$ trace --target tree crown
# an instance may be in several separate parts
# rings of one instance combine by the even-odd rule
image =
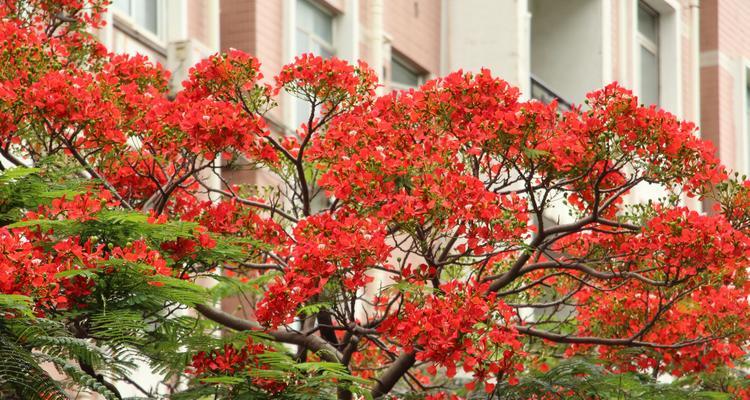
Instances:
[[[102,25],[103,1],[6,1],[0,11],[0,154],[5,159],[0,176],[0,313],[0,339],[18,361],[0,372],[0,389],[51,399],[64,394],[36,363],[48,360],[76,384],[118,399],[117,381],[149,393],[130,377],[136,359],[147,360],[176,399],[213,395],[229,398],[399,395],[447,398],[449,392],[549,398],[534,382],[549,378],[549,388],[574,391],[588,390],[569,382],[583,376],[643,378],[643,374],[685,376],[726,370],[747,356],[750,320],[747,262],[750,255],[750,183],[729,175],[690,123],[654,106],[642,106],[631,92],[614,83],[589,94],[585,103],[563,113],[553,104],[519,100],[519,90],[486,71],[453,73],[412,90],[376,95],[377,75],[366,65],[302,54],[270,80],[263,77],[258,59],[233,49],[197,63],[179,94],[168,95],[169,73],[144,57],[108,53],[88,32]],[[309,119],[292,132],[280,132],[269,123],[278,94],[286,92],[309,104]],[[269,181],[268,185],[237,184],[232,173]],[[705,215],[687,205],[711,202],[716,211]],[[741,397],[746,389],[734,381],[723,388]],[[641,203],[632,193],[656,193]],[[595,365],[579,363],[583,356],[597,358]],[[296,355],[281,343],[297,345]]]

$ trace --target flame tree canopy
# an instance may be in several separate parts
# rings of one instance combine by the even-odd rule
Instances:
[[[141,56],[108,53],[89,33],[101,26],[106,2],[73,0],[5,0],[0,7],[0,238],[0,388],[4,398],[63,398],[79,390],[94,391],[109,399],[122,398],[124,387],[145,397],[196,398],[508,398],[610,398],[607,393],[685,398],[717,390],[738,398],[749,395],[736,365],[746,359],[750,329],[748,262],[750,255],[750,183],[729,176],[692,125],[657,107],[642,106],[631,92],[614,84],[589,94],[585,104],[565,112],[536,101],[520,101],[518,89],[484,70],[474,73],[458,71],[414,89],[376,96],[377,79],[368,66],[303,54],[269,80],[261,76],[259,60],[238,50],[217,54],[196,64],[177,96],[168,96],[168,72]],[[271,130],[266,114],[283,91],[310,103],[310,118],[292,133]],[[239,171],[270,183],[264,187],[233,184],[225,171]],[[134,374],[139,365],[157,374],[159,394]],[[661,195],[641,204],[627,194],[647,190]],[[678,378],[677,385],[656,384],[655,378],[668,374]],[[701,213],[685,205],[713,204],[711,213]]]

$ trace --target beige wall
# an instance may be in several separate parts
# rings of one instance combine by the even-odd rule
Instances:
[[[531,72],[569,102],[579,104],[584,101],[586,93],[599,88],[604,84],[603,35],[591,34],[603,30],[602,2],[595,0],[569,0],[562,2],[555,0],[530,0],[531,20]]]
[[[535,69],[550,69],[547,74],[559,82],[569,100],[580,102],[585,92],[615,80],[637,92],[638,68],[636,34],[636,0],[579,0],[563,3],[581,6],[580,14],[568,9],[565,14],[570,22],[589,29],[583,37],[591,40],[556,40],[555,31],[533,26],[535,12],[540,18],[546,11],[538,7],[562,6],[560,1],[536,0],[319,0],[318,4],[330,11],[340,20],[354,3],[358,5],[358,57],[372,64],[370,7],[373,2],[381,1],[383,6],[384,70],[388,69],[390,51],[400,54],[431,76],[462,68],[470,70],[489,65],[495,74],[528,91],[528,74]],[[670,101],[662,105],[683,118],[701,122],[704,137],[716,141],[722,158],[732,166],[741,158],[735,154],[745,141],[738,125],[736,83],[740,60],[745,53],[750,59],[750,25],[741,22],[750,20],[750,0],[645,0],[657,8],[668,10],[675,23],[673,44],[663,46],[675,68],[661,75],[669,79]],[[291,56],[285,50],[285,9],[297,0],[221,0],[221,17],[222,48],[234,47],[250,52],[261,60],[265,77],[272,77]],[[551,56],[555,51],[544,50],[545,43],[559,53],[576,55],[568,58]],[[549,21],[539,21],[543,24],[554,24],[554,14],[546,10]],[[280,121],[285,120],[280,109],[271,116]],[[695,26],[696,14],[700,14],[700,30]],[[719,59],[731,62],[718,68]],[[540,43],[531,44],[534,32]],[[723,54],[711,59],[711,51]],[[537,67],[530,67],[532,59],[537,60]]]
[[[292,61],[293,52],[289,52],[290,43],[285,43],[294,32],[290,27],[285,27],[287,16],[285,7],[293,6],[297,0],[221,0],[221,49],[235,48],[245,51],[257,57],[261,63],[261,71],[268,80],[272,79],[284,64]],[[429,76],[439,75],[440,63],[440,0],[381,0],[384,8],[383,22],[386,41],[392,49],[413,63],[422,72]],[[368,8],[372,0],[318,0],[317,4],[334,15],[338,32],[337,39],[342,39],[348,32],[341,32],[346,11],[355,1],[358,6],[359,58],[373,65],[372,54],[368,46],[369,25]],[[292,101],[282,97],[280,106],[272,111],[270,115],[275,121],[284,121],[290,119],[284,112],[284,108]],[[390,52],[383,52],[383,64],[386,70],[390,64],[387,58]],[[338,48],[340,56],[344,56],[344,49]],[[340,47],[344,43],[333,43]]]
[[[283,27],[283,6],[284,2],[279,0],[254,0],[256,4],[255,9],[255,18],[253,24],[255,31],[255,56],[259,58],[262,65],[261,69],[266,77],[272,77],[278,73],[283,65],[291,60],[285,60],[283,56],[283,40],[284,36]]]
[[[743,63],[750,59],[750,10],[750,0],[657,0],[678,4],[680,9],[680,104],[682,118],[700,121],[703,136],[715,142],[721,157],[730,166],[746,171],[750,158],[745,150],[750,148],[744,116],[744,86]],[[465,12],[469,24],[481,17],[494,22],[481,34],[486,40],[501,37],[506,47],[478,53],[471,57],[463,57],[448,65],[445,72],[467,65],[494,65],[502,57],[501,64],[523,69],[523,39],[498,34],[512,22],[519,26],[513,31],[523,35],[522,13],[510,12],[527,3],[521,0],[444,0],[404,0],[382,0],[384,7],[384,36],[392,51],[400,54],[431,76],[441,74],[441,57],[449,56],[445,42],[441,44],[441,32],[459,17],[458,12],[441,13],[442,9]],[[208,47],[217,34],[208,21],[212,5],[219,1],[221,12],[220,35],[222,48],[238,48],[256,55],[263,64],[262,71],[267,78],[272,77],[288,59],[284,52],[284,4],[293,4],[295,0],[167,0],[169,4],[182,4],[185,17],[182,39],[193,39]],[[609,45],[609,74],[605,68],[600,77],[602,85],[614,79],[631,88],[635,84],[633,0],[588,0],[609,6],[610,20],[604,22],[602,49]],[[156,61],[167,64],[166,44],[176,37],[149,40],[136,29],[119,29],[116,22],[114,29],[110,26],[103,40],[115,51],[146,54]],[[319,0],[322,6],[338,16],[342,16],[353,1],[358,3],[360,57],[368,62],[371,54],[368,48],[368,5],[372,0]],[[523,87],[524,73],[495,68],[497,74]],[[699,56],[696,55],[692,22],[694,13],[700,13]],[[465,48],[460,39],[461,32],[447,32],[447,39]],[[569,90],[576,99],[589,87]],[[168,25],[173,26],[177,17],[170,15]],[[272,116],[280,120],[282,115],[278,109]],[[599,29],[593,26],[591,36],[596,37]],[[575,65],[564,65],[568,69],[576,69]],[[389,63],[387,58],[383,63],[387,70]]]
[[[530,48],[530,14],[528,8],[528,0],[446,0],[444,24],[446,32],[442,50],[446,52],[443,57],[444,61],[444,73],[460,69],[477,72],[480,68],[489,68],[493,74],[520,88],[523,96],[529,93]]]

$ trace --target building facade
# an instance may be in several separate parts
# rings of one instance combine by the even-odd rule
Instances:
[[[115,0],[107,17],[108,25],[97,33],[104,44],[115,52],[142,53],[173,71],[173,90],[179,90],[179,84],[195,61],[222,49],[237,48],[259,57],[265,77],[271,77],[296,56],[307,51],[352,61],[364,60],[378,73],[385,90],[415,87],[427,79],[459,69],[474,70],[487,66],[494,74],[521,88],[522,96],[546,100],[558,98],[562,105],[582,103],[585,93],[614,81],[634,90],[644,103],[657,104],[682,118],[700,123],[702,136],[713,141],[722,160],[734,170],[750,172],[750,78],[750,29],[744,21],[750,20],[750,2],[744,0],[298,0]],[[285,97],[268,118],[289,129],[296,128],[305,110],[295,99]]]
[[[701,34],[700,15],[718,7],[717,1],[681,0],[220,0],[221,49],[236,48],[251,53],[261,60],[264,76],[271,77],[299,54],[312,52],[325,56],[333,55],[350,61],[365,60],[378,74],[385,90],[418,86],[424,80],[460,69],[474,71],[484,67],[521,89],[522,97],[548,101],[556,97],[563,108],[582,103],[586,93],[616,81],[634,91],[645,103],[658,105],[685,119],[701,122],[701,89]],[[297,128],[307,113],[302,103],[290,97],[281,97],[280,106],[268,116],[275,123],[289,129]],[[658,195],[659,191],[644,190],[632,195],[634,200]],[[237,182],[253,183],[249,176],[235,176]],[[735,134],[727,129],[714,135]]]
[[[111,51],[118,53],[142,54],[163,65],[173,73],[171,84],[173,92],[179,90],[181,81],[186,78],[189,68],[201,59],[219,51],[221,47],[220,36],[219,0],[114,0],[105,16],[107,24],[97,34],[102,43]]]
[[[242,49],[257,56],[264,64],[266,75],[272,74],[296,55],[310,51],[354,61],[360,58],[372,66],[389,89],[414,86],[425,79],[459,69],[472,70],[488,67],[497,75],[520,87],[525,95],[544,99],[554,96],[569,103],[581,103],[586,92],[616,80],[633,89],[647,102],[656,103],[687,119],[698,120],[700,113],[700,35],[699,16],[702,6],[695,0],[341,0],[221,0],[221,47]],[[282,104],[281,120],[293,126],[295,110]],[[708,1],[702,7],[717,6]]]
[[[263,76],[272,77],[298,54],[310,52],[325,56],[334,56],[353,62],[361,59],[367,62],[389,88],[403,88],[417,86],[427,78],[439,75],[441,59],[441,2],[432,0],[396,0],[392,1],[372,0],[343,0],[321,1],[293,0],[221,0],[221,47],[240,49],[256,56],[261,61]],[[271,118],[288,127],[296,128],[306,112],[298,102],[289,97],[281,98],[280,107],[271,114]]]

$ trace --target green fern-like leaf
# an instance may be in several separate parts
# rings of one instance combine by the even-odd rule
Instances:
[[[9,337],[0,332],[0,394],[5,398],[15,398],[34,400],[68,400],[67,396],[63,390],[37,363],[28,351],[18,345]]]

